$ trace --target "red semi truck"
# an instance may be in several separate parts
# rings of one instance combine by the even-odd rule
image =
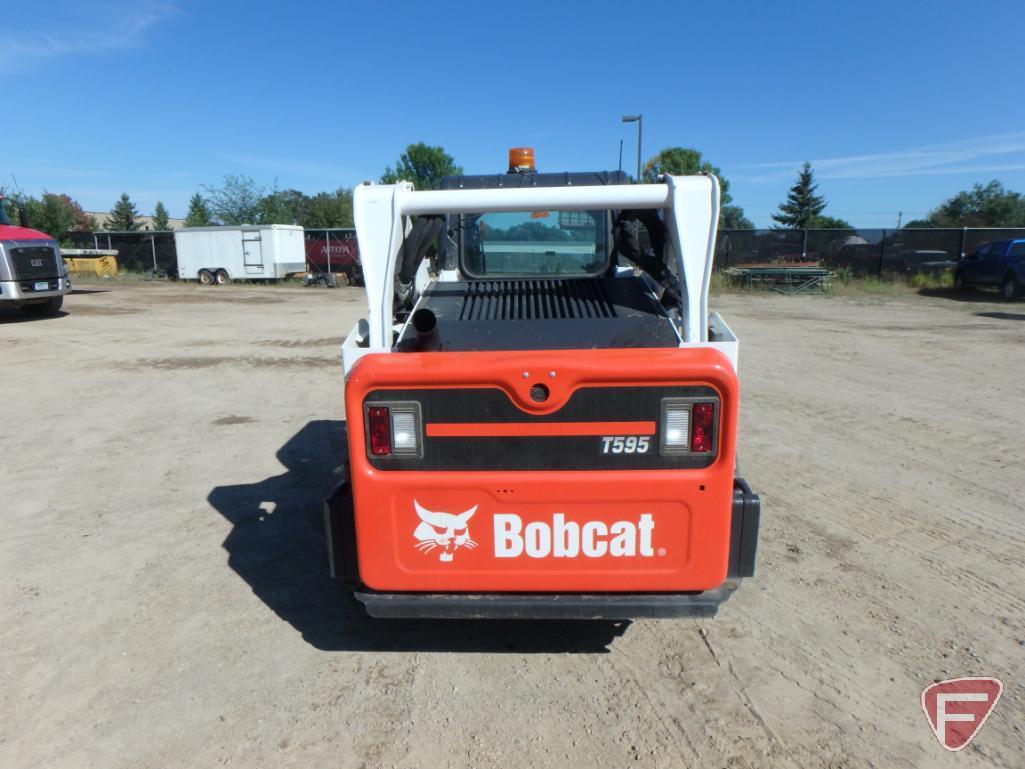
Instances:
[[[12,224],[6,209],[14,206],[0,194],[0,306],[15,307],[30,315],[54,315],[61,309],[64,295],[70,291],[70,283],[57,242],[50,236],[42,232],[29,228],[24,211],[20,209],[20,225]]]

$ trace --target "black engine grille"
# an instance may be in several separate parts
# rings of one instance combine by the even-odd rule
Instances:
[[[600,280],[580,279],[575,280],[555,279],[533,280],[475,281],[467,284],[459,316],[459,320],[585,319],[617,317],[616,310]]]
[[[57,257],[51,247],[44,246],[15,247],[10,250],[11,259],[15,274],[13,277],[22,280],[40,278],[53,278],[59,276]]]

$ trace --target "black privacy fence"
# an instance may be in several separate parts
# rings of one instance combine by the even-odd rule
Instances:
[[[902,229],[785,230],[720,230],[717,237],[715,266],[718,270],[756,266],[785,266],[789,264],[814,264],[833,269],[846,269],[855,274],[877,276],[894,276],[942,272],[954,266],[958,259],[990,241],[1014,238],[1025,238],[1025,228],[1014,229],[906,228]]]
[[[951,269],[961,257],[994,240],[1025,238],[1025,228],[931,229],[906,228],[899,229],[791,230],[763,229],[741,230],[719,230],[716,244],[715,270],[757,266],[785,266],[789,264],[814,264],[859,275],[900,277],[921,273],[936,273]],[[158,275],[176,275],[177,262],[173,232],[141,232],[70,232],[63,241],[74,248],[117,249],[119,268],[123,271],[152,272]],[[309,230],[304,234],[308,269],[317,272],[348,272],[360,263],[354,229]]]

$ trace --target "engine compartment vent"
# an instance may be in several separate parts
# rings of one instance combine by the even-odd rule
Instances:
[[[520,279],[495,281],[472,281],[467,284],[458,320],[472,321],[487,320],[572,319],[612,318],[617,316],[615,305],[611,302],[601,281],[597,279],[545,279],[529,280]]]

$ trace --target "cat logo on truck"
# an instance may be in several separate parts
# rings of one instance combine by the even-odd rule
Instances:
[[[509,174],[447,177],[437,191],[416,191],[410,183],[358,186],[353,196],[369,311],[342,343],[348,442],[347,476],[325,506],[332,574],[376,616],[606,618],[709,616],[753,572],[760,514],[760,500],[735,472],[738,401],[737,339],[720,316],[708,310],[708,293],[720,200],[718,181],[713,176],[663,177],[655,184],[631,184],[622,173],[536,173],[531,150],[511,151]]]

